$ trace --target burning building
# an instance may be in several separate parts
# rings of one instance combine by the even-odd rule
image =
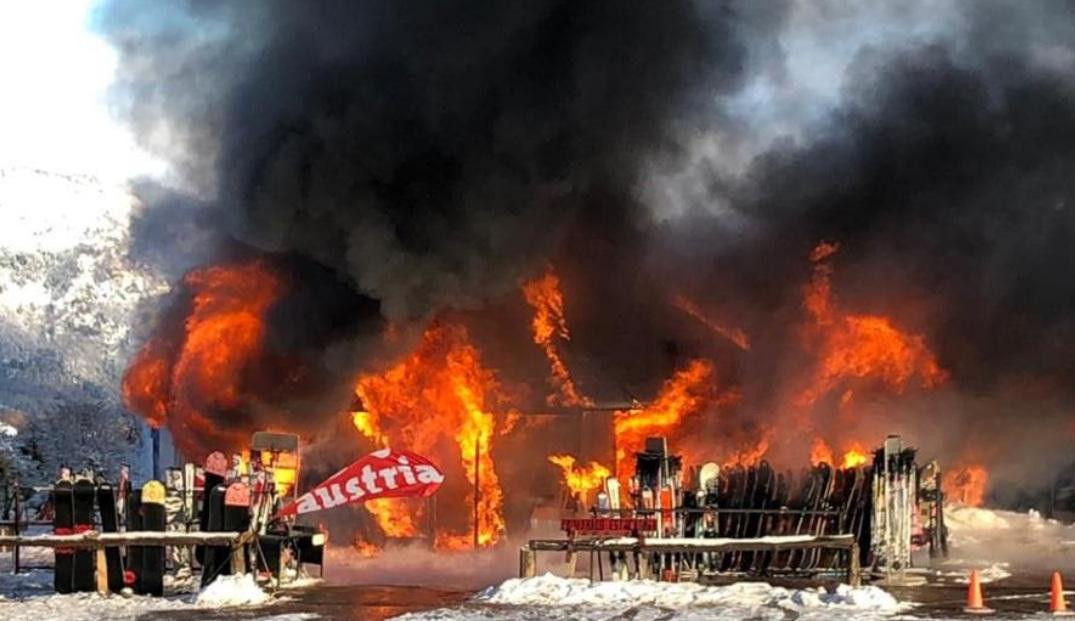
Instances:
[[[1027,51],[1015,35],[978,55],[973,44],[886,48],[848,63],[843,97],[799,136],[778,141],[751,136],[743,99],[779,76],[780,34],[801,8],[730,2],[709,8],[693,3],[537,2],[523,8],[494,3],[325,2],[314,11],[285,2],[157,8],[119,0],[106,4],[107,32],[121,52],[115,95],[143,144],[170,163],[177,188],[141,188],[145,203],[132,226],[138,255],[178,283],[147,321],[124,381],[126,404],[153,425],[166,425],[188,459],[234,448],[258,428],[298,433],[305,440],[304,473],[317,478],[357,451],[397,445],[429,453],[449,477],[437,505],[378,500],[355,518],[365,550],[395,537],[422,537],[442,549],[495,545],[526,525],[533,505],[554,501],[562,478],[571,490],[586,491],[606,472],[625,481],[647,437],[667,436],[688,464],[862,464],[877,439],[897,432],[928,454],[949,456],[951,487],[965,503],[1001,500],[1064,463],[1072,435],[1067,374],[1075,341],[1066,266],[1075,263],[1068,164],[1075,97],[1067,74]],[[952,9],[972,27],[985,13]],[[1045,457],[1039,467],[1017,458],[1030,450]]]

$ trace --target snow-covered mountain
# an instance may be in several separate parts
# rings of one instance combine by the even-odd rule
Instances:
[[[80,468],[89,460],[113,472],[118,463],[134,460],[142,425],[121,409],[118,385],[128,358],[136,346],[131,329],[140,306],[167,291],[168,283],[130,261],[128,223],[136,202],[125,186],[104,183],[93,177],[64,175],[26,168],[0,168],[0,422],[16,427],[18,435],[0,438],[11,454],[21,455],[16,466],[23,480],[49,478],[61,462]]]

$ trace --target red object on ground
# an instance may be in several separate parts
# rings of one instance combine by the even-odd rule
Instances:
[[[1051,580],[1050,612],[1056,615],[1070,615],[1071,613],[1068,609],[1064,593],[1061,575],[1059,572],[1053,572]]]

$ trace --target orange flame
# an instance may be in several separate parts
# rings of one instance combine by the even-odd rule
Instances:
[[[989,478],[988,471],[982,465],[969,465],[961,467],[954,468],[946,473],[943,479],[943,486],[949,501],[959,502],[968,506],[979,507],[983,504]]]
[[[550,268],[544,275],[524,284],[522,288],[526,301],[535,310],[532,322],[533,339],[543,350],[551,368],[550,383],[556,391],[547,397],[548,405],[583,406],[591,406],[594,402],[580,393],[571,376],[569,371],[558,350],[555,339],[569,341],[570,337],[563,311],[564,302],[557,275]]]
[[[842,464],[842,468],[846,469],[855,468],[867,464],[869,460],[869,454],[860,444],[855,443],[852,447],[846,450],[843,456]]]
[[[590,491],[601,488],[611,473],[609,469],[594,461],[585,467],[575,467],[576,457],[564,454],[566,455],[549,455],[548,460],[561,468],[564,483],[573,494],[584,496]]]
[[[497,543],[504,531],[503,498],[492,455],[496,421],[489,408],[500,400],[499,386],[493,374],[482,366],[479,353],[469,342],[467,332],[462,326],[438,323],[429,328],[412,354],[384,373],[364,375],[357,380],[356,392],[366,409],[352,414],[352,422],[358,431],[384,446],[390,442],[406,446],[422,454],[438,455],[444,460],[457,455],[468,481],[480,470],[478,513],[479,544],[485,546]],[[402,501],[367,505],[384,531],[416,533],[418,506]],[[472,545],[473,534],[438,532],[436,538],[438,548],[456,549]],[[441,442],[446,436],[453,439],[457,447],[454,456],[445,455],[441,450]],[[464,508],[473,529],[473,489],[469,486]]]
[[[190,313],[184,323],[185,332],[175,344],[160,338],[151,339],[139,352],[123,379],[124,403],[128,408],[141,414],[156,427],[167,422],[180,451],[189,456],[200,455],[205,447],[233,450],[245,446],[247,430],[238,425],[226,430],[210,418],[210,412],[233,411],[239,414],[247,403],[242,388],[242,374],[248,363],[260,353],[265,333],[265,314],[281,294],[281,283],[261,262],[203,268],[188,273],[182,283],[193,296]]]
[[[741,328],[727,328],[710,319],[694,302],[682,295],[676,295],[673,299],[674,306],[696,319],[716,334],[738,346],[742,350],[747,351],[751,348],[748,335]]]
[[[356,538],[352,543],[352,547],[360,558],[373,558],[379,556],[382,550],[377,546],[360,538]]]
[[[656,400],[643,409],[616,412],[614,419],[614,434],[616,442],[616,476],[630,472],[633,454],[641,450],[647,437],[675,429],[684,418],[698,411],[707,404],[714,401],[713,366],[711,362],[701,359],[695,359],[665,382]]]
[[[855,468],[867,464],[871,455],[857,442],[852,443],[850,447],[844,451],[841,462],[837,463],[832,450],[826,442],[821,437],[815,437],[812,443],[810,457],[811,464],[816,466],[824,463],[828,465],[845,469]]]
[[[825,441],[819,437],[815,437],[812,443],[810,457],[811,464],[815,466],[822,464],[822,463],[830,465],[835,464],[833,451]]]
[[[916,375],[924,388],[932,388],[943,382],[947,376],[925,344],[923,336],[903,332],[886,317],[842,313],[835,304],[831,286],[832,267],[824,261],[836,252],[838,245],[822,242],[813,251],[810,258],[815,264],[813,279],[804,291],[804,305],[812,320],[810,336],[818,341],[820,360],[809,387],[799,393],[795,402],[801,406],[810,406],[831,390],[840,386],[845,380],[870,378],[879,380],[897,393],[901,393]],[[845,401],[850,399],[850,392],[845,392]]]
[[[753,445],[749,445],[741,447],[735,451],[724,460],[723,467],[729,467],[737,465],[746,466],[758,466],[768,451],[769,445],[769,440],[767,436],[763,436]]]

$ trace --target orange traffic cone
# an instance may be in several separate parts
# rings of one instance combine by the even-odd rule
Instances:
[[[992,613],[994,610],[984,607],[980,579],[977,569],[971,571],[968,589],[967,603],[964,609],[965,612],[975,614],[985,614]]]
[[[1058,571],[1052,574],[1051,585],[1050,612],[1054,615],[1061,616],[1073,615],[1068,609],[1064,593],[1061,575]]]

